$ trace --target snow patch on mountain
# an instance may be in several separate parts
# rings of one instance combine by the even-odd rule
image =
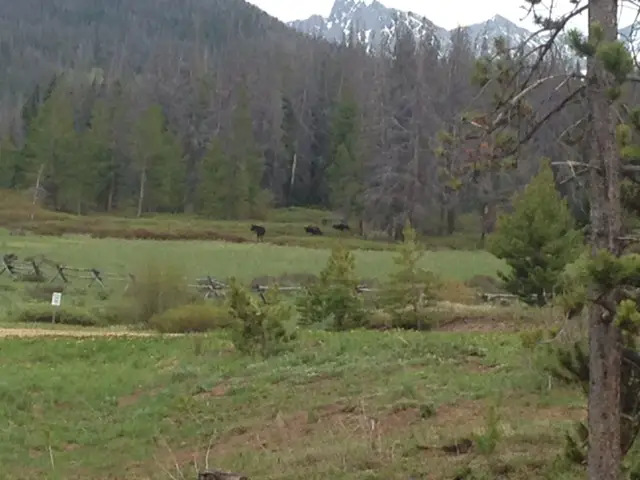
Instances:
[[[328,17],[315,15],[307,19],[290,22],[289,25],[296,30],[332,41],[340,42],[354,32],[370,51],[376,49],[384,37],[393,39],[397,28],[401,25],[413,32],[417,40],[431,34],[437,39],[444,53],[451,44],[451,36],[454,30],[448,30],[436,25],[425,17],[409,11],[403,11],[388,7],[377,0],[336,0]],[[494,41],[499,37],[504,37],[510,46],[521,45],[526,41],[529,48],[534,48],[546,40],[542,37],[532,37],[533,33],[500,15],[495,15],[486,21],[461,27],[467,32],[476,54],[489,53],[493,50]],[[566,41],[566,35],[560,35],[555,44],[565,56],[572,56]],[[621,35],[629,31],[630,27],[621,29]],[[636,40],[631,43],[640,45],[640,41]],[[636,52],[640,51],[637,47]]]

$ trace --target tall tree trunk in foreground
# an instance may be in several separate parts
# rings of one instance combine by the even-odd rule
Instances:
[[[589,315],[590,379],[588,406],[589,445],[588,460],[588,479],[593,480],[619,480],[622,459],[620,441],[620,407],[621,335],[610,313],[595,303],[590,303]],[[591,237],[592,255],[601,249],[607,249],[616,255],[620,255],[621,218],[622,214],[620,196],[620,159],[615,136],[616,121],[607,90],[612,83],[612,76],[605,71],[601,61],[592,57],[588,61],[588,83],[586,92],[591,126],[589,156],[588,160],[590,167]],[[600,25],[606,43],[617,40],[617,0],[590,0],[589,7],[590,38],[594,38],[593,25]],[[615,289],[609,296],[612,303],[617,305]]]

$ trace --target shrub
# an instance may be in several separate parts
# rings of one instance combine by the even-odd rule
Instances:
[[[135,274],[135,280],[127,293],[126,307],[120,313],[126,315],[131,323],[136,323],[144,325],[148,325],[152,317],[159,315],[169,310],[189,304],[197,301],[197,297],[188,287],[185,277],[180,268],[158,262],[149,261],[143,269]]]
[[[507,291],[519,297],[528,304],[541,306],[545,304],[552,295],[560,277],[566,266],[577,259],[582,250],[582,233],[574,228],[574,221],[565,201],[561,199],[556,189],[550,165],[545,161],[538,174],[515,201],[513,214],[499,217],[496,232],[489,237],[489,251],[499,258],[504,259],[511,269],[509,273],[498,272],[499,277],[503,280]]]
[[[363,301],[357,291],[358,281],[355,275],[355,260],[352,252],[338,244],[333,248],[327,264],[321,273],[318,282],[306,289],[305,293],[298,302],[298,309],[303,323],[310,324],[328,323],[329,327],[334,330],[346,330],[363,326],[365,321],[365,311]]]
[[[230,315],[228,309],[212,304],[201,303],[197,304],[186,305],[170,309],[160,314],[154,315],[149,321],[149,325],[154,329],[162,333],[187,333],[204,332],[218,329],[231,327],[233,324],[233,319]]]
[[[295,339],[295,334],[287,331],[286,322],[292,320],[293,312],[291,306],[282,301],[277,287],[270,288],[264,296],[264,301],[259,300],[245,289],[232,278],[230,286],[229,310],[235,321],[233,339],[234,346],[240,351],[252,355],[256,354],[266,357],[288,350],[291,344]]]
[[[435,294],[440,301],[442,301],[459,304],[477,304],[479,300],[478,290],[462,282],[453,280],[449,280],[441,283]]]
[[[421,329],[425,328],[425,308],[436,299],[437,292],[440,287],[440,283],[435,274],[418,266],[424,252],[416,241],[416,231],[408,224],[404,230],[405,239],[401,248],[394,259],[395,264],[399,267],[397,271],[391,274],[380,295],[380,305],[392,316],[394,324],[406,328],[412,325],[416,328]]]
[[[82,326],[97,326],[105,323],[92,312],[79,307],[63,305],[56,310],[55,322],[60,324]],[[22,323],[52,323],[52,308],[49,304],[41,303],[27,304],[19,308],[13,315],[13,320]]]
[[[39,301],[50,301],[53,293],[58,292],[64,292],[64,288],[59,285],[49,284],[38,284],[25,288],[25,293],[34,300]]]

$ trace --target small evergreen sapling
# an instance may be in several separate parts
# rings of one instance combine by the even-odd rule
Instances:
[[[265,357],[277,354],[288,349],[296,337],[294,333],[288,331],[285,324],[286,320],[291,319],[293,315],[292,309],[289,305],[282,301],[280,292],[277,287],[270,288],[264,296],[264,302],[259,301],[243,288],[236,280],[232,279],[230,286],[229,311],[237,321],[236,327],[233,334],[233,342],[236,348],[243,353]]]
[[[526,303],[541,306],[547,302],[556,287],[562,273],[568,265],[577,259],[581,251],[583,241],[581,233],[574,228],[574,221],[565,200],[561,199],[556,189],[551,168],[548,162],[544,162],[538,174],[514,202],[514,213],[499,218],[496,232],[489,237],[489,251],[506,262],[510,269],[510,273],[497,273],[504,282],[507,291],[518,296]]]
[[[393,262],[398,266],[398,270],[390,275],[389,279],[382,292],[381,299],[382,304],[392,317],[395,326],[405,326],[410,325],[420,329],[424,328],[422,321],[424,314],[424,308],[431,302],[436,299],[436,293],[439,285],[439,281],[435,274],[419,266],[420,261],[424,255],[424,251],[416,240],[416,232],[408,223],[404,229],[404,241],[398,253]]]
[[[309,324],[320,324],[328,321],[330,329],[337,330],[347,330],[360,327],[364,324],[365,312],[363,301],[357,291],[359,282],[355,274],[355,259],[353,253],[340,244],[332,249],[330,258],[320,275],[319,281],[307,289],[306,293],[301,299],[298,305],[302,323]]]

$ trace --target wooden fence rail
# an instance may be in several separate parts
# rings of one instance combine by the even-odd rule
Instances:
[[[116,282],[126,282],[122,291],[127,292],[136,281],[136,277],[131,273],[123,274],[111,273],[95,268],[79,268],[51,261],[44,256],[28,257],[20,261],[15,254],[6,254],[1,257],[0,270],[0,277],[7,275],[16,281],[33,279],[42,282],[53,283],[58,280],[65,285],[71,284],[72,278],[87,281],[86,289],[96,285],[103,290],[107,288],[107,283]],[[185,278],[188,287],[196,290],[203,295],[205,299],[224,297],[230,287],[225,283],[218,280],[212,275],[206,275],[191,281]],[[477,298],[488,303],[496,301],[505,302],[518,298],[514,295],[503,293],[478,293]],[[264,293],[274,286],[255,284],[250,288],[265,301]],[[281,292],[296,292],[303,291],[306,287],[299,285],[277,286]],[[380,291],[380,289],[358,284],[355,291],[359,294],[375,293]],[[54,271],[48,275],[44,267]]]

